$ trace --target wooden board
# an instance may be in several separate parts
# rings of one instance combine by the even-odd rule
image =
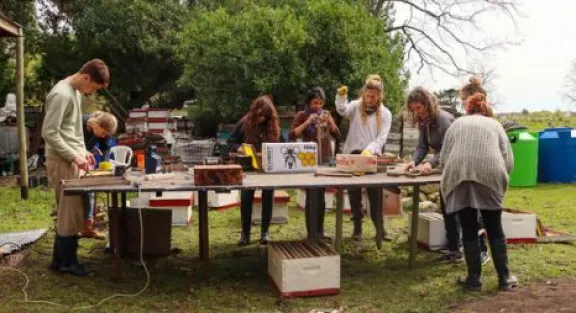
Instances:
[[[68,180],[64,180],[61,182],[64,187],[93,187],[113,185],[120,186],[124,186],[132,184],[123,177],[117,176],[112,176],[108,177],[102,176],[88,176],[80,179]]]

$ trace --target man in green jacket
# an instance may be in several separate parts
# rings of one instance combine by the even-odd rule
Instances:
[[[89,95],[109,85],[109,70],[105,63],[98,59],[93,59],[84,64],[78,72],[58,82],[51,90],[47,96],[42,132],[42,136],[45,142],[47,172],[50,181],[55,190],[58,209],[57,214],[57,232],[54,243],[53,258],[50,268],[57,271],[69,273],[76,276],[84,276],[89,273],[77,259],[78,239],[78,233],[83,229],[85,206],[82,196],[65,196],[60,182],[63,180],[76,179],[94,163],[94,156],[87,151],[84,142],[81,104],[83,95]]]

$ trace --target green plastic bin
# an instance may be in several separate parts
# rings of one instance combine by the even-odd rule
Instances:
[[[538,167],[538,144],[539,140],[538,134],[525,131],[515,131],[513,132],[509,132],[508,135],[514,155],[514,168],[510,176],[510,186],[515,187],[531,187],[537,185]]]

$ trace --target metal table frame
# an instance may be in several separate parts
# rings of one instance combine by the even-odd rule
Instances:
[[[409,268],[414,268],[417,246],[419,202],[419,195],[420,185],[439,184],[442,176],[436,175],[413,177],[394,177],[379,173],[378,174],[350,177],[315,176],[311,173],[275,174],[247,173],[242,185],[226,186],[195,186],[189,175],[183,173],[178,175],[171,181],[145,181],[140,177],[133,180],[138,184],[126,185],[116,185],[81,187],[64,186],[65,195],[84,194],[91,192],[103,192],[112,194],[112,209],[119,213],[119,218],[113,226],[118,235],[126,228],[124,216],[127,208],[126,197],[127,192],[152,192],[197,191],[199,198],[198,204],[199,216],[199,256],[202,263],[204,276],[209,278],[210,272],[209,241],[209,221],[208,214],[209,210],[207,196],[208,191],[225,192],[233,190],[284,189],[306,188],[307,189],[333,187],[338,189],[336,197],[336,231],[334,244],[336,251],[341,252],[342,238],[343,189],[366,187],[379,187],[378,207],[381,208],[383,199],[382,189],[386,187],[413,186],[412,204],[411,233],[409,240]],[[117,235],[115,240],[116,275],[121,276],[120,264],[123,242]],[[306,214],[308,226],[317,225],[316,214]],[[376,227],[382,227],[383,220],[382,209],[377,209],[377,223]],[[379,250],[382,245],[383,233],[376,231],[376,245]],[[314,240],[318,237],[315,227],[310,227],[309,239]],[[314,196],[311,200],[311,207],[315,208],[318,200]],[[118,201],[118,194],[120,194],[120,207]]]

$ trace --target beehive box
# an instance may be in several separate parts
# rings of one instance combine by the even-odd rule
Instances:
[[[241,165],[196,165],[194,168],[194,182],[196,186],[210,186],[233,185],[242,185],[243,178],[242,169]]]
[[[420,212],[419,215],[418,231],[418,235],[417,239],[418,245],[426,249],[433,250],[439,250],[445,248],[447,244],[446,234],[444,226],[444,222],[443,217],[440,213],[432,212]],[[410,230],[411,233],[411,227]]]
[[[317,149],[317,144],[313,142],[294,142],[290,143],[262,143],[262,167],[265,172],[316,172],[318,160]]]
[[[239,206],[240,204],[240,190],[232,190],[228,192],[222,192],[208,191],[207,193],[208,207],[218,210],[223,210]],[[198,207],[198,197],[197,194],[194,198],[194,205]]]
[[[273,207],[271,223],[274,224],[282,224],[288,222],[288,204],[290,200],[290,196],[286,191],[282,190],[276,190],[274,193]],[[261,190],[257,190],[255,194],[252,213],[252,224],[261,224],[262,205],[262,201]]]
[[[516,210],[506,209],[502,213],[502,226],[508,243],[535,243],[537,238],[537,216],[533,213],[520,211]]]
[[[160,205],[160,203],[155,203],[152,206],[149,202],[154,201],[142,196],[139,198],[133,198],[128,201],[128,207],[162,210],[168,210],[172,212],[171,216],[171,226],[186,226],[193,222],[192,208],[191,204],[185,205],[170,205],[170,203],[164,203],[163,202],[164,206]]]
[[[285,298],[340,294],[340,256],[331,248],[326,245],[304,241],[287,241],[285,242],[270,242],[268,248],[268,272],[275,287],[281,297]]]

